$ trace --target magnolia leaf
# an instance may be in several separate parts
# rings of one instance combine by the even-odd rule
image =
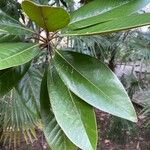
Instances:
[[[76,29],[83,28],[94,25],[100,23],[106,22],[117,18],[122,17],[128,16],[140,10],[145,6],[150,3],[150,0],[104,0],[106,1],[99,0],[95,0],[85,5],[74,12],[72,13],[71,17],[71,21],[69,25],[69,28],[72,29]]]
[[[114,19],[114,20],[99,24],[94,25],[90,27],[85,28],[76,30],[65,31],[64,35],[70,35],[68,36],[75,35],[84,35],[101,34],[115,32],[119,31],[126,30],[139,27],[141,26],[148,25],[150,24],[150,13],[145,13],[141,14],[135,14],[128,16],[116,19]]]
[[[54,7],[43,5],[39,5],[35,3],[28,0],[26,0],[22,2],[22,7],[25,12],[29,17],[32,21],[33,21],[38,25],[43,28],[47,31],[55,31],[59,29],[63,28],[68,24],[70,20],[70,16],[69,15],[63,8],[59,7]]]
[[[46,71],[42,81],[41,88],[40,97],[41,111],[41,115],[43,126],[43,131],[47,141],[52,150],[77,150],[76,146],[69,140],[62,130],[58,124],[52,111],[51,110],[50,102],[47,87],[47,73]]]
[[[30,63],[27,63],[27,64],[13,68],[11,68],[3,70],[0,71],[0,96],[2,96],[9,92],[22,78],[25,74],[29,68],[30,67]]]
[[[60,125],[62,129],[70,140],[77,145],[80,149],[96,150],[97,140],[97,133],[95,115],[93,109],[93,107],[83,101],[78,97],[71,92],[65,85],[58,75],[56,71],[51,69],[49,74],[48,75],[48,81],[47,83],[50,100],[53,112],[59,125]]]
[[[79,97],[91,105],[99,109],[119,117],[135,122],[137,121],[137,119],[135,111],[131,102],[123,86],[114,73],[106,66],[103,63],[96,59],[87,55],[82,54],[74,52],[62,52],[56,51],[56,53],[54,59],[54,63],[59,74],[61,78],[69,89]]]
[[[39,47],[38,49],[39,44],[28,43],[24,43],[19,42],[15,43],[0,43],[0,70],[16,66],[23,64],[29,61],[37,55],[38,55],[39,51]]]
[[[6,34],[17,35],[24,35],[28,34],[29,35],[35,33],[34,31],[28,28],[27,28],[21,24],[21,23],[14,19],[9,16],[1,10],[0,11],[0,33]]]

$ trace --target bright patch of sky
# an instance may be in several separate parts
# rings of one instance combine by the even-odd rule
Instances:
[[[23,2],[21,1],[23,0],[18,0],[19,3]]]
[[[150,12],[150,2],[143,10],[143,11],[148,12]],[[148,31],[148,27],[150,26],[143,26],[145,27],[141,27],[141,29],[143,32],[147,32]]]

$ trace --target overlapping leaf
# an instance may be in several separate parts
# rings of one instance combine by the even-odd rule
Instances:
[[[2,96],[10,91],[22,78],[28,70],[30,66],[30,63],[27,63],[27,64],[17,67],[4,70],[1,70],[0,73],[0,96]]]
[[[52,150],[75,150],[77,149],[75,145],[69,140],[60,127],[57,122],[53,113],[51,109],[50,102],[47,89],[47,72],[46,72],[43,78],[41,86],[41,94],[40,98],[41,108],[41,116],[43,124],[43,131],[48,143],[50,146]]]
[[[100,23],[106,22],[117,18],[122,17],[128,16],[140,10],[149,3],[150,3],[150,0],[104,0],[106,1],[99,0],[95,0],[91,2],[75,11],[71,16],[71,21],[69,25],[69,28],[74,29],[84,28],[86,27]]]
[[[38,25],[43,28],[47,31],[55,31],[59,29],[63,28],[68,24],[70,20],[70,16],[69,15],[63,8],[59,7],[54,7],[43,5],[39,5],[28,0],[26,0],[22,2],[22,7],[25,12],[30,18],[32,20]]]
[[[39,125],[40,121],[39,106],[40,92],[40,88],[42,76],[37,69],[31,67],[26,73],[25,75],[17,85],[16,83],[12,90],[3,96],[0,97],[0,114],[1,112],[0,119],[1,124],[2,122],[3,133],[1,138],[4,140],[4,143],[8,138],[9,142],[14,142],[14,146],[19,143],[22,136],[22,134],[28,144],[28,141],[33,142],[33,138],[34,140],[36,138],[36,134],[35,129],[37,125]],[[20,77],[19,75],[23,72],[23,66],[19,67],[16,70],[18,70],[18,76],[16,71],[16,76],[11,74],[8,75],[8,72],[5,80],[4,80],[8,86],[13,86],[10,84],[14,84],[12,80],[14,76],[15,81],[18,81]],[[2,74],[2,71],[0,71],[0,74]]]
[[[51,70],[49,74],[48,75],[48,83],[47,85],[52,108],[53,111],[57,121],[60,126],[70,140],[82,149],[95,150],[96,150],[97,140],[97,133],[95,117],[94,112],[92,106],[89,105],[83,101],[71,92],[65,85],[58,75],[55,70]]]
[[[38,46],[40,45],[36,44],[36,45],[32,43],[23,43],[19,42],[17,43],[0,43],[0,70],[16,66],[23,64],[29,61],[33,58],[39,53],[39,49]]]
[[[17,86],[17,89],[20,94],[24,100],[27,105],[30,106],[31,111],[36,112],[39,116],[40,112],[40,87],[42,79],[42,74],[39,70],[34,68],[35,67],[31,67],[26,73],[22,80],[20,82]]]
[[[7,140],[11,143],[9,144],[13,143],[14,145],[15,146],[20,143],[22,135],[22,134],[28,144],[28,141],[33,142],[33,138],[34,140],[36,137],[35,126],[39,123],[39,119],[36,114],[36,112],[33,113],[33,110],[30,109],[31,105],[27,105],[27,104],[20,93],[19,93],[17,89],[13,88],[9,93],[4,96],[0,98],[0,113],[1,113],[0,117],[0,121],[2,124],[2,126],[3,132],[1,136],[1,141],[2,139],[4,143],[8,141]]]
[[[149,13],[143,14],[136,13],[140,10],[149,3],[150,3],[150,0],[124,0],[126,1],[120,0],[106,0],[108,1],[95,0],[80,8],[73,13],[71,21],[67,28],[64,31],[64,35],[82,35],[101,34],[115,32],[119,31],[126,30],[150,24],[150,15]]]
[[[145,13],[143,14],[139,14],[135,15],[135,14],[128,16],[116,19],[114,19],[114,20],[99,24],[89,27],[77,30],[74,30],[66,31],[65,35],[84,35],[101,34],[115,32],[123,30],[126,30],[150,24],[150,13]]]
[[[16,20],[12,18],[5,13],[1,10],[0,11],[0,33],[6,34],[17,35],[22,35],[29,34],[27,35],[31,34],[36,33],[30,29],[27,28],[20,23]]]
[[[18,36],[14,35],[16,36],[12,35],[6,34],[0,34],[0,43],[7,42],[20,42],[21,40]]]
[[[122,85],[115,75],[111,72],[111,70],[102,63],[96,59],[89,56],[78,53],[72,52],[59,52],[57,51],[55,56],[54,59],[54,63],[61,78],[70,90],[82,99],[93,106],[104,111],[114,115],[120,117],[127,119],[131,121],[137,121],[136,114],[131,102],[127,94]]]

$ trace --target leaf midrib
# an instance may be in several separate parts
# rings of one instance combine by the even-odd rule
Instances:
[[[88,137],[88,140],[93,150],[93,147],[91,141],[89,140],[89,136],[88,136],[86,128],[83,122],[85,121],[83,121],[81,116],[75,103],[71,93],[69,89],[68,90],[68,86],[67,89],[70,96],[71,100],[73,104],[76,109],[78,116],[82,125],[87,137]]]
[[[26,52],[31,49],[34,48],[40,44],[37,44],[32,46],[28,48],[27,48],[24,50],[20,52],[10,56],[4,59],[0,60],[0,62],[6,61],[11,58],[21,55],[21,54]]]
[[[39,6],[39,8],[41,16],[43,23],[43,24],[45,27],[46,31],[48,31],[47,25],[45,20],[47,19],[44,19],[43,7]]]
[[[22,26],[18,24],[19,25],[15,24],[12,24],[14,23],[10,24],[0,23],[0,27],[1,25],[6,26],[13,27],[22,29],[26,31],[28,31],[34,33],[36,33],[34,31],[27,28],[23,27]],[[9,32],[6,30],[4,30],[8,27],[4,27],[3,29],[0,29],[1,30],[7,33]]]
[[[116,32],[124,30],[127,30],[143,26],[149,25],[150,23],[141,23],[138,25],[131,25],[126,28],[127,27],[119,27],[117,30],[116,28],[114,29],[108,30],[110,29],[100,31],[99,33],[99,31],[89,32],[87,30],[85,34],[84,30],[86,29],[82,28],[76,31],[78,32],[80,33],[75,33],[76,30],[68,31],[68,32],[67,34],[67,32],[61,35],[65,36],[70,35],[70,36],[73,35],[92,35],[100,33],[98,34],[100,34]],[[144,13],[146,14],[141,14],[135,15],[136,16],[145,16],[149,14],[150,16],[150,13]],[[114,19],[108,22],[111,23],[112,21],[112,24],[114,20],[118,20],[118,22],[120,18],[115,18],[117,19]],[[97,26],[101,24],[100,22],[99,24],[95,25]],[[127,17],[131,17],[132,16],[127,16]],[[86,27],[88,28],[86,30],[89,28],[90,29],[90,27]],[[143,22],[147,22],[149,21],[145,21]],[[69,33],[69,32],[73,32],[71,33]],[[134,17],[134,15],[131,15],[133,16]]]
[[[115,10],[116,12],[116,8],[117,9],[124,6],[125,5],[129,5],[127,4],[132,3],[132,0],[131,2],[127,2],[121,5],[113,7],[113,9],[110,9],[110,10],[103,13],[99,13],[98,15],[94,15],[88,18],[81,19],[76,21],[71,22],[70,25],[75,24],[82,21],[85,21],[92,18],[98,17],[107,13],[111,13],[110,12]],[[107,21],[113,20],[115,18],[108,18],[110,19],[106,20]],[[129,15],[133,13],[132,11],[130,14],[127,15]],[[119,17],[114,17],[117,18]],[[97,22],[96,24],[98,24]]]
[[[65,59],[67,58],[65,58],[57,51],[56,51],[62,59],[66,61],[72,68],[85,79],[91,84],[105,96],[110,100],[112,99],[106,95],[103,91],[96,86],[95,86],[93,82],[90,81],[81,73],[67,60]]]
[[[87,135],[86,129],[81,117],[80,117],[80,114],[75,103],[71,93],[67,86],[66,86],[68,92],[67,93],[69,94],[69,96],[72,102],[72,103],[74,106],[75,107],[75,112],[77,112],[77,115],[78,115],[78,119],[80,119],[80,122],[82,126],[82,128],[85,132],[87,137],[88,137],[88,134]],[[89,138],[87,138],[89,142],[91,145],[92,148],[93,148],[92,145],[90,141]],[[53,76],[51,75],[52,81],[54,83],[54,79],[53,79]],[[62,130],[65,133],[65,131]],[[60,78],[60,77],[59,78]],[[60,79],[61,80],[61,79]],[[62,128],[62,127],[61,127]],[[73,142],[73,141],[72,141]],[[75,144],[75,143],[74,144]]]
[[[67,61],[56,49],[57,54],[70,65],[73,69],[85,79],[91,84],[99,91],[103,94],[103,96],[111,102],[113,102],[111,98],[108,96],[100,89],[96,86],[94,85],[95,84],[90,81],[85,77],[84,78],[84,74],[83,76],[77,69],[76,71],[76,67],[75,69],[73,65],[72,67],[72,63],[71,65],[69,61]],[[125,108],[124,110],[124,106],[119,107],[121,106],[116,103],[114,104],[120,108],[122,109],[120,110],[126,111],[128,114],[128,112]]]

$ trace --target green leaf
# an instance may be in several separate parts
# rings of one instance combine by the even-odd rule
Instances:
[[[37,114],[32,112],[34,111],[29,108],[33,106],[29,105],[28,105],[22,97],[22,95],[18,92],[17,88],[14,88],[7,94],[1,98],[0,105],[0,113],[1,113],[0,117],[0,121],[2,124],[3,134],[2,132],[1,139],[4,143],[9,141],[10,145],[13,141],[14,146],[16,146],[16,144],[20,144],[20,140],[22,136],[25,138],[26,142],[30,141],[31,142],[36,139],[36,133],[35,129],[39,123],[39,118],[34,114]]]
[[[9,92],[22,78],[25,74],[29,68],[30,67],[30,63],[27,63],[27,64],[17,67],[4,70],[1,70],[0,73],[0,96],[2,96]]]
[[[59,29],[63,28],[68,24],[70,20],[70,16],[69,15],[63,8],[59,7],[54,7],[43,5],[39,5],[35,3],[28,0],[26,0],[22,2],[22,7],[25,12],[30,18],[33,21],[38,25],[48,31],[55,31]]]
[[[23,43],[19,42],[17,43],[0,43],[0,70],[16,66],[23,64],[29,61],[35,57],[39,52],[39,47],[38,49],[39,44],[36,44],[36,45],[32,43]]]
[[[60,127],[57,122],[53,113],[51,109],[50,102],[47,89],[47,72],[46,72],[43,78],[41,86],[40,105],[41,103],[41,116],[44,127],[43,126],[43,131],[47,141],[50,146],[52,150],[75,150],[77,149],[75,145],[69,140]]]
[[[95,107],[111,114],[131,121],[136,122],[137,120],[136,114],[132,104],[124,88],[118,79],[112,71],[100,61],[92,57],[82,54],[74,52],[59,52],[57,51],[54,58],[54,63],[59,74],[61,78],[69,89],[78,96],[85,101]]]
[[[31,67],[26,73],[25,75],[17,86],[18,92],[19,92],[21,96],[24,100],[28,106],[30,106],[31,111],[36,112],[36,115],[37,113],[39,117],[40,115],[40,87],[42,79],[42,74],[39,70],[34,68],[35,67]]]
[[[57,121],[60,126],[70,140],[74,143],[80,148],[83,149],[92,150],[96,150],[97,140],[97,132],[95,116],[93,109],[93,107],[83,101],[71,92],[65,85],[58,75],[56,71],[51,69],[48,75],[48,81],[47,83],[50,100],[52,108],[53,111]]]
[[[0,34],[0,43],[9,42],[21,42],[21,39],[17,36],[6,34]]]
[[[84,35],[101,34],[115,32],[119,31],[126,30],[139,27],[141,26],[148,25],[150,24],[150,13],[145,13],[143,14],[135,14],[128,16],[116,19],[114,19],[114,20],[99,24],[89,27],[77,30],[74,30],[66,31],[67,32],[63,35]]]
[[[74,29],[84,28],[89,26],[108,21],[121,17],[124,17],[132,14],[140,10],[145,6],[150,3],[150,0],[104,0],[106,1],[99,0],[95,0],[85,5],[74,12],[72,13],[71,17],[71,21],[69,25],[69,28]]]
[[[16,20],[12,18],[5,13],[1,10],[0,11],[0,33],[15,35],[24,35],[28,34],[29,35],[35,33],[34,31],[28,28],[27,28],[20,23]]]

